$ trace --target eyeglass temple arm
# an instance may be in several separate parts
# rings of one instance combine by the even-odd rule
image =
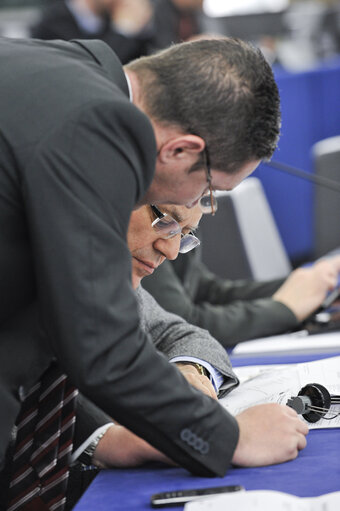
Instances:
[[[160,219],[164,217],[165,216],[166,216],[165,214],[160,211],[157,207],[151,204],[150,203],[150,207],[156,216]]]

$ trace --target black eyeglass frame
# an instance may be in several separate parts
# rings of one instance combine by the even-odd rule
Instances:
[[[180,246],[179,253],[186,253],[200,245],[200,240],[191,232],[184,234],[182,233],[182,229],[179,223],[170,215],[166,213],[161,212],[156,206],[151,204],[150,207],[153,212],[157,218],[153,221],[151,225],[153,229],[157,232],[161,234],[163,229],[156,227],[160,220],[168,216],[169,221],[169,225],[173,224],[179,228],[175,230],[166,235],[164,234],[161,236],[165,239],[169,239],[174,237],[179,234],[181,234]],[[188,245],[191,248],[187,248]]]
[[[214,207],[214,199],[212,185],[212,181],[210,159],[210,153],[209,153],[207,145],[205,145],[205,147],[203,151],[206,174],[206,178],[209,186],[210,198],[211,208],[211,212],[212,216],[214,216],[216,212],[216,207]]]

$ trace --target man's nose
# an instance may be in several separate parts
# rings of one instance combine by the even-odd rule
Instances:
[[[167,239],[159,238],[155,241],[155,248],[160,252],[167,258],[165,259],[173,260],[177,258],[179,252],[180,246],[181,234],[179,234],[175,236]]]

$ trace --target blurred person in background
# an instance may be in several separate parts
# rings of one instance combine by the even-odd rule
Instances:
[[[326,7],[321,17],[319,29],[313,36],[313,39],[316,46],[319,57],[324,58],[332,57],[340,53],[340,0],[323,0]]]
[[[154,30],[152,45],[154,49],[165,48],[171,44],[186,41],[201,33],[202,29],[201,22],[203,7],[203,0],[154,0],[154,14],[153,18]]]
[[[40,19],[31,29],[31,37],[39,39],[49,40],[58,39],[66,40],[77,39],[100,39],[107,43],[115,52],[123,64],[146,53],[151,39],[150,21],[152,16],[152,8],[149,0],[63,0],[54,2],[43,10]]]
[[[190,40],[199,36],[202,32],[202,26],[203,0],[61,0],[55,1],[43,10],[40,18],[36,24],[31,27],[30,35],[34,38],[46,40],[60,39],[68,41],[74,39],[100,39],[107,43],[115,52],[123,64],[141,56],[146,55],[167,47],[171,44]]]

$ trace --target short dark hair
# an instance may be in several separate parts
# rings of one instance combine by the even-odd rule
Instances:
[[[151,56],[141,58],[130,63],[127,67],[136,74],[141,86],[141,98],[147,114],[159,122],[170,125],[177,125],[186,133],[196,134],[204,139],[209,150],[212,168],[230,173],[238,171],[241,165],[251,160],[268,159],[272,156],[278,142],[280,127],[280,105],[278,89],[271,68],[259,49],[244,41],[234,38],[216,38],[178,44]]]

